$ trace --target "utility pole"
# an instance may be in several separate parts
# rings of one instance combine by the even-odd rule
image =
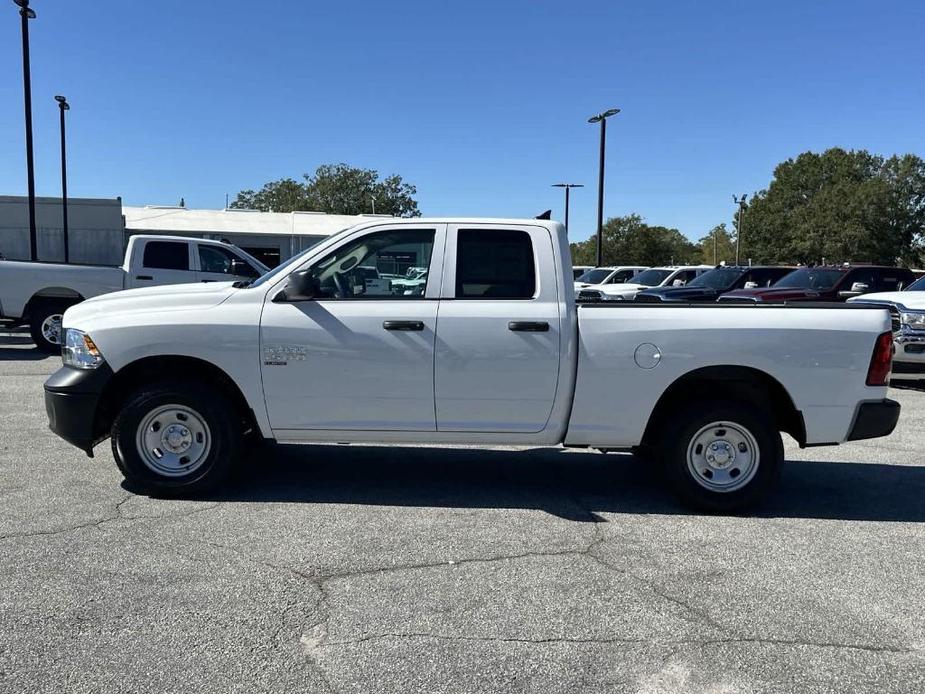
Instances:
[[[20,7],[22,42],[23,64],[23,79],[27,168],[28,200],[30,243],[30,257],[32,261],[38,260],[35,210],[35,196],[32,117],[31,80],[29,38],[29,32],[28,21],[36,17],[35,13],[29,6],[29,0],[14,0],[15,4]]]
[[[69,239],[68,216],[67,183],[66,156],[65,113],[70,107],[65,96],[58,95],[54,97],[58,104],[60,113],[60,133],[61,155],[62,191],[62,221],[64,252],[64,262],[69,263]]]
[[[602,236],[603,218],[604,184],[605,158],[606,136],[606,119],[619,113],[621,109],[617,108],[613,108],[602,112],[588,119],[588,123],[594,124],[599,122],[601,126],[600,131],[599,179],[598,203],[597,216],[597,267],[603,266],[603,240]]]
[[[739,206],[736,240],[736,266],[739,266],[740,254],[740,242],[743,232],[743,217],[747,199],[747,194],[742,194],[741,197],[733,195],[734,202]]]

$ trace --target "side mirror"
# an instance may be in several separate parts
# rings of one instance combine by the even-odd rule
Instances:
[[[305,301],[313,300],[320,292],[320,282],[311,269],[307,269],[294,272],[289,275],[287,284],[284,290],[274,297],[274,302],[281,303]]]
[[[839,298],[845,299],[859,296],[868,292],[869,290],[869,285],[861,282],[854,282],[851,286],[851,290],[843,290],[838,292]]]
[[[754,281],[747,281],[744,285],[745,290],[746,289],[754,289],[759,287],[758,283]]]
[[[680,279],[677,279],[673,280],[672,285],[674,287],[678,287],[685,286],[686,283],[685,280],[678,278]]]

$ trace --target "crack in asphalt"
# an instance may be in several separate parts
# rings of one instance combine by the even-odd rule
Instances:
[[[105,524],[118,521],[131,522],[145,520],[182,518],[214,509],[220,504],[216,503],[203,507],[197,507],[185,512],[153,515],[125,516],[122,512],[122,506],[137,495],[128,492],[121,500],[114,505],[113,512],[106,517],[57,529],[32,531],[0,535],[0,541],[11,539],[55,536],[90,528],[98,528]]]

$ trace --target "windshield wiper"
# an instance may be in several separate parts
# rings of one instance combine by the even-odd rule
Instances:
[[[253,280],[240,280],[235,282],[231,285],[235,288],[247,288],[253,284]]]

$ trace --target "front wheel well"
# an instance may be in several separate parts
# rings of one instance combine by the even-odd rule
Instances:
[[[118,412],[127,399],[140,388],[169,378],[175,380],[188,379],[200,384],[205,383],[214,387],[227,396],[240,416],[241,431],[246,434],[259,431],[255,416],[242,392],[232,378],[220,368],[209,362],[198,358],[178,355],[148,357],[140,359],[127,365],[114,374],[102,393],[94,419],[94,440],[99,441],[106,438]]]
[[[790,435],[803,447],[806,442],[805,426],[802,414],[796,407],[788,392],[778,380],[761,370],[750,367],[728,365],[705,367],[690,372],[679,378],[667,388],[658,401],[651,415],[643,437],[643,445],[654,445],[667,419],[680,407],[693,401],[707,399],[718,400],[728,399],[753,403],[768,411],[775,417],[777,429]]]

